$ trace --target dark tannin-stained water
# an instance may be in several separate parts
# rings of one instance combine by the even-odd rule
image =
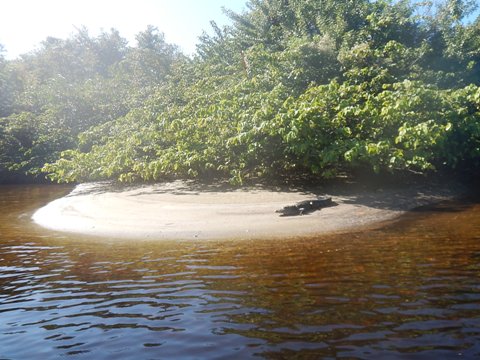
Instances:
[[[346,358],[351,359],[427,359],[480,358],[480,204],[462,202],[445,204],[426,210],[413,212],[382,229],[310,239],[294,239],[279,241],[118,241],[114,239],[90,239],[43,230],[30,223],[30,216],[34,209],[67,192],[68,188],[52,186],[0,186],[0,359],[242,359],[256,357],[278,359]]]

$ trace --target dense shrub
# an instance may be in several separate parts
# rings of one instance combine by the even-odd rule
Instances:
[[[472,7],[469,1],[445,0],[427,11],[410,1],[250,0],[249,10],[242,14],[229,12],[233,25],[222,29],[215,25],[213,35],[204,35],[198,47],[198,54],[192,60],[182,57],[150,28],[150,35],[143,37],[143,51],[118,53],[120,60],[113,59],[106,76],[104,67],[97,71],[97,83],[81,80],[81,93],[62,90],[60,94],[75,104],[74,110],[61,106],[47,113],[29,108],[34,124],[52,122],[60,128],[76,129],[57,135],[64,139],[55,146],[44,147],[43,138],[53,140],[57,134],[47,129],[46,136],[34,126],[32,141],[23,147],[23,158],[13,151],[7,157],[11,164],[27,164],[30,171],[37,172],[43,160],[49,162],[42,168],[51,180],[68,182],[107,179],[123,181],[158,181],[175,178],[227,179],[238,185],[247,179],[286,176],[309,176],[327,178],[364,169],[380,172],[400,173],[404,172],[427,173],[443,168],[462,170],[479,169],[480,152],[480,19],[464,21]],[[12,120],[0,124],[0,146],[8,147],[12,138]],[[49,79],[54,89],[68,89],[62,81]],[[49,99],[60,95],[43,88],[42,93]],[[152,38],[156,39],[157,51],[152,53],[149,45]],[[40,156],[32,163],[29,152]],[[115,92],[118,84],[124,85],[121,92]],[[45,101],[51,108],[55,101]]]

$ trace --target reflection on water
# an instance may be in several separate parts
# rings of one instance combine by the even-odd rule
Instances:
[[[256,356],[278,359],[303,358],[400,358],[411,359],[478,358],[480,354],[480,205],[452,204],[429,211],[414,212],[387,228],[359,233],[318,238],[277,241],[139,242],[83,239],[35,228],[29,221],[30,212],[41,203],[67,190],[56,187],[0,187],[0,324],[0,358],[15,359],[65,357],[105,359],[152,358],[250,358]]]

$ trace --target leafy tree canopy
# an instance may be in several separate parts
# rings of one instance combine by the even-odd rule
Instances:
[[[157,28],[149,27],[137,36],[137,46],[130,49],[115,30],[92,39],[84,29],[68,40],[47,39],[40,50],[8,65],[14,74],[15,109],[0,121],[0,146],[8,150],[0,161],[10,169],[37,173],[41,168],[55,181],[84,181],[106,179],[125,181],[159,181],[176,178],[228,179],[237,185],[248,179],[298,177],[328,178],[362,169],[395,173],[428,173],[443,168],[476,171],[480,165],[480,19],[470,18],[476,2],[457,0],[436,1],[435,5],[419,4],[410,1],[326,0],[249,0],[247,11],[240,14],[225,10],[233,25],[221,28],[212,22],[213,34],[202,34],[194,59],[185,58],[174,45],[167,44]],[[22,132],[29,135],[25,141],[19,138]]]

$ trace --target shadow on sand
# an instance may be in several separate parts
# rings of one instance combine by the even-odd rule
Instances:
[[[469,192],[468,188],[460,182],[450,180],[445,181],[441,180],[435,181],[429,180],[399,183],[376,181],[358,182],[345,180],[326,183],[320,185],[292,186],[284,185],[280,186],[259,184],[240,188],[226,183],[205,184],[190,180],[182,181],[180,180],[162,183],[125,185],[109,181],[79,184],[67,197],[101,194],[106,193],[125,193],[129,196],[152,195],[156,194],[185,195],[199,195],[205,193],[224,193],[242,191],[247,191],[252,194],[263,192],[276,192],[295,193],[315,199],[327,196],[332,197],[335,203],[342,204],[349,204],[396,211],[402,211],[420,207],[431,204],[437,204],[446,199],[457,198]],[[427,211],[455,211],[455,207],[446,206],[429,207]],[[421,207],[418,211],[422,211]]]

